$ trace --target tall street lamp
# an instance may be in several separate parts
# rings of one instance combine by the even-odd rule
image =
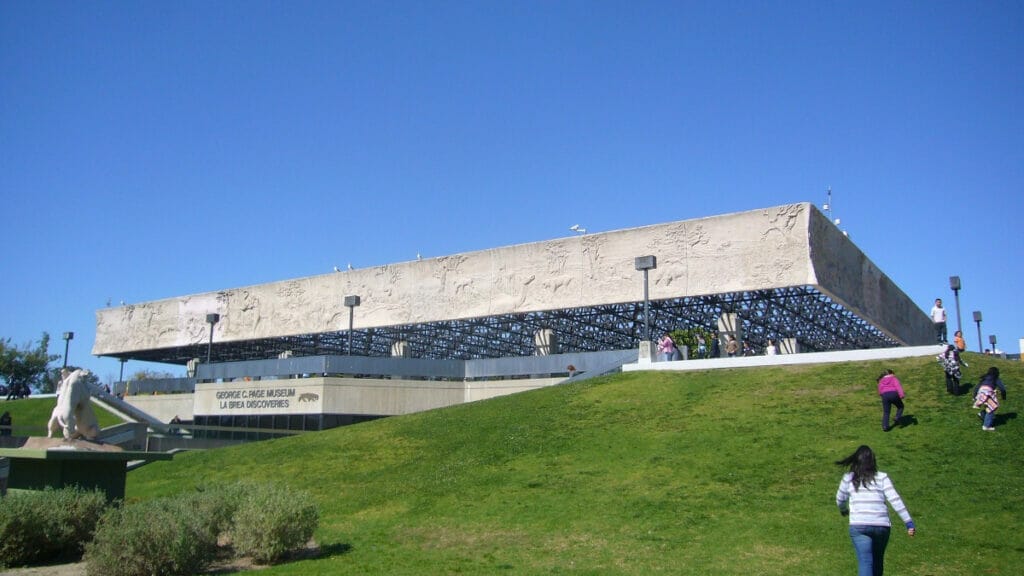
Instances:
[[[643,272],[644,308],[644,340],[649,342],[651,340],[650,333],[649,304],[649,270],[657,268],[656,257],[653,255],[635,257],[635,269]]]
[[[69,343],[74,337],[74,332],[69,331],[63,333],[63,338],[65,342],[65,351],[63,363],[63,367],[66,368],[68,364],[68,359]]]
[[[354,308],[362,303],[359,295],[349,295],[344,297],[343,305],[349,308],[348,350],[348,355],[352,356],[353,340]]]
[[[996,335],[992,334],[993,335],[989,335],[989,341],[991,345],[992,349],[992,355],[996,354],[996,346],[997,340]]]
[[[206,320],[210,325],[209,339],[208,343],[207,358],[207,364],[211,363],[212,345],[213,340],[214,326],[220,321],[220,315],[217,313],[210,313],[206,315]]]
[[[950,288],[954,291],[955,300],[957,317],[957,330],[962,333],[961,316],[960,309],[959,292],[961,288],[961,282],[959,276],[951,276],[949,279]]]
[[[973,311],[973,318],[977,325],[977,330],[979,346],[979,353],[983,352],[982,334],[981,330],[982,314],[980,311]]]

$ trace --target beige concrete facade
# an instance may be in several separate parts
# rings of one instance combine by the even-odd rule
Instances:
[[[175,394],[129,395],[124,397],[124,401],[163,422],[170,422],[175,416],[183,420],[192,420],[194,402],[193,393],[177,393]]]
[[[197,384],[195,393],[181,396],[194,403],[189,412],[189,420],[193,415],[216,416],[286,414],[335,414],[381,416],[408,414],[550,386],[566,380],[562,378],[547,378],[481,381],[438,381],[326,377],[311,378],[207,383]],[[171,401],[172,396],[154,396],[149,405],[155,410],[158,403]],[[129,396],[129,401],[135,403],[136,398]],[[159,408],[160,413],[166,413],[166,408]]]
[[[808,202],[719,216],[560,239],[334,273],[98,310],[94,355],[128,354],[133,351],[203,344],[210,336],[205,314],[219,312],[221,320],[215,325],[214,340],[219,343],[347,330],[350,311],[342,305],[342,296],[355,293],[362,298],[353,323],[356,330],[379,327],[637,301],[642,277],[634,268],[635,256],[656,255],[658,267],[650,272],[651,300],[812,285],[905,345],[928,342],[931,334],[927,316],[845,236]]]

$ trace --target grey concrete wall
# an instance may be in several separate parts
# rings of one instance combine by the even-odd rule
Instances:
[[[97,332],[92,354],[107,355],[159,348],[204,344],[210,336],[205,314],[216,312],[222,316],[213,333],[216,343],[335,331],[347,329],[349,314],[342,301],[347,294],[362,296],[353,321],[356,329],[638,301],[642,296],[642,274],[634,269],[635,256],[656,255],[659,266],[650,272],[650,298],[659,299],[819,284],[827,292],[904,341],[916,342],[918,320],[924,317],[893,283],[810,204],[800,203],[726,215],[567,238],[347,271],[97,310]],[[911,325],[908,335],[889,327],[901,323]]]
[[[658,268],[650,273],[650,297],[656,299],[808,284],[813,277],[808,256],[808,204],[796,204],[747,212],[553,240],[322,275],[97,310],[97,334],[92,354],[101,355],[204,343],[210,337],[205,315],[216,311],[222,316],[214,331],[214,340],[223,342],[343,330],[348,328],[348,311],[341,298],[348,293],[362,296],[355,314],[355,329],[635,301],[642,296],[642,274],[634,269],[634,257],[650,254],[658,256]]]
[[[884,332],[902,343],[910,345],[924,345],[934,342],[934,330],[928,316],[846,236],[819,211],[815,208],[810,214],[809,230],[810,234],[810,255],[814,279],[811,283],[839,303],[859,316],[871,321]]]

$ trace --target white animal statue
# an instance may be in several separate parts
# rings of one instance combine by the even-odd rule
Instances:
[[[47,429],[47,437],[50,438],[62,431],[63,425],[60,421],[58,414],[59,410],[58,406],[55,406],[51,412],[51,416],[48,422]],[[66,368],[62,368],[60,375],[60,379],[56,387],[55,393],[59,404],[60,396],[63,390],[64,380],[70,375],[70,371]]]
[[[65,440],[71,440],[79,438],[94,439],[99,435],[98,423],[90,401],[92,394],[89,384],[82,378],[90,373],[83,369],[77,369],[63,378],[58,388],[57,404],[52,413],[48,426],[48,437],[52,437],[58,430],[62,430]]]

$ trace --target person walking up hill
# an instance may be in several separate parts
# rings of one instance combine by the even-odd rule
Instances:
[[[890,369],[878,377],[878,393],[881,397],[883,410],[882,419],[882,428],[883,432],[887,432],[900,423],[904,409],[903,399],[905,394],[900,382],[891,369]],[[889,423],[891,408],[894,404],[897,409],[894,421],[890,427]]]
[[[862,444],[853,454],[835,463],[849,469],[842,477],[836,496],[836,503],[842,515],[849,516],[849,532],[858,562],[858,576],[883,576],[884,556],[890,535],[891,525],[886,502],[894,509],[906,526],[908,535],[912,537],[916,534],[915,523],[888,475],[878,470],[874,454],[870,447]]]
[[[1000,406],[996,391],[1001,392],[1002,400],[1006,401],[1006,388],[1000,378],[1000,373],[997,367],[990,367],[987,373],[983,376],[974,390],[974,399],[973,408],[984,408],[978,416],[983,418],[982,430],[989,431],[994,431],[995,412]]]

